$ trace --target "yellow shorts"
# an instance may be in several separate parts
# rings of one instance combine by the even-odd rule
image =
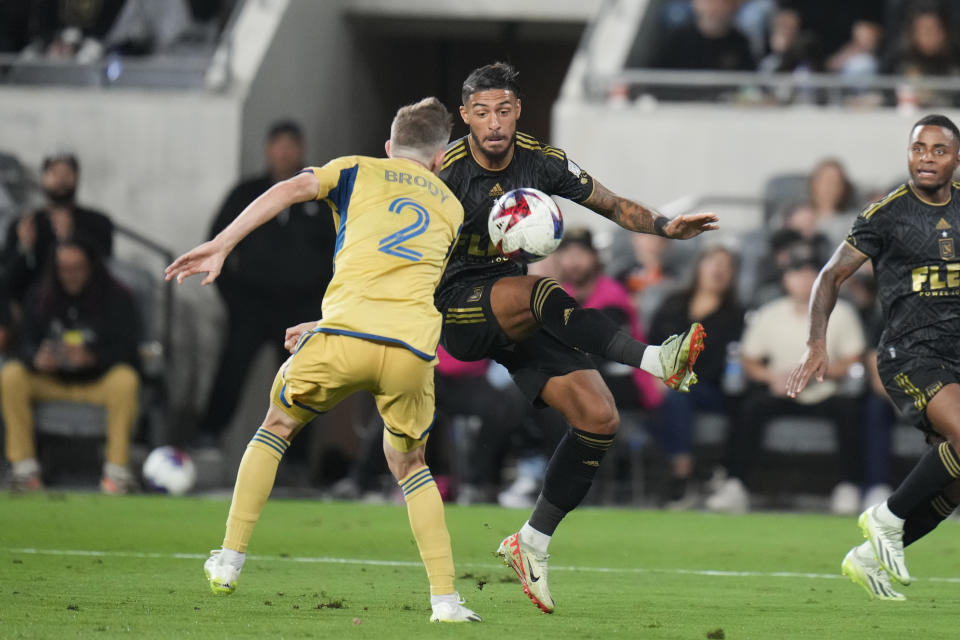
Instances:
[[[331,409],[342,400],[357,391],[369,391],[374,397],[385,426],[385,438],[397,451],[408,452],[424,444],[435,419],[434,362],[425,361],[404,347],[336,334],[314,332],[303,335],[296,350],[278,371],[271,390],[271,400],[281,411],[302,424]]]

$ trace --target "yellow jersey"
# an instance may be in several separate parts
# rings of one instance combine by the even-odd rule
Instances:
[[[379,158],[349,156],[335,159],[322,167],[309,167],[320,182],[317,199],[324,199],[332,206],[337,232],[334,254],[334,273],[322,302],[322,318],[315,331],[340,334],[401,345],[425,360],[433,361],[441,332],[442,316],[434,305],[434,293],[463,224],[463,208],[459,201],[440,179],[420,164],[403,158]]]

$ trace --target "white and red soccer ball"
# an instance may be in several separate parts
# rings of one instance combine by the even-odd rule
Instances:
[[[561,213],[553,199],[544,192],[531,188],[521,188],[507,192],[496,201],[490,212],[488,221],[489,235],[493,244],[504,257],[523,262],[534,262],[542,259],[554,251],[560,244],[563,233],[563,221]]]
[[[183,495],[192,489],[196,482],[196,467],[189,455],[182,450],[171,446],[162,446],[150,452],[145,461],[142,470],[143,478],[148,489],[152,491],[162,492],[174,495]]]

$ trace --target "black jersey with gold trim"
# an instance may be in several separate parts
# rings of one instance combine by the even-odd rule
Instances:
[[[438,289],[438,300],[444,291],[462,282],[525,274],[525,266],[501,257],[490,241],[488,226],[489,212],[495,200],[507,192],[519,188],[535,188],[548,194],[562,197],[582,204],[593,193],[594,183],[591,176],[570,159],[563,150],[541,143],[531,136],[517,131],[513,158],[507,167],[498,171],[485,170],[474,158],[466,136],[449,144],[439,176],[462,202],[465,214],[463,228]]]
[[[903,184],[879,201],[865,208],[855,221],[846,242],[871,259],[878,285],[878,294],[883,310],[885,328],[878,348],[894,357],[897,350],[917,355],[928,355],[951,359],[960,356],[960,226],[960,183],[953,181],[949,203],[937,205],[924,201],[909,184]]]

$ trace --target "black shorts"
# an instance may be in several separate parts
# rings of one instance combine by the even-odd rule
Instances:
[[[926,356],[915,356],[896,349],[888,348],[880,351],[878,355],[878,372],[888,395],[902,415],[925,433],[935,433],[926,415],[927,404],[945,385],[960,382],[960,369],[957,362],[941,358]]]
[[[451,356],[460,360],[471,361],[492,358],[507,368],[519,388],[529,400],[538,406],[546,406],[540,397],[542,389],[550,378],[565,375],[574,371],[596,368],[589,356],[560,342],[541,329],[528,338],[518,343],[512,342],[501,328],[491,309],[490,292],[496,279],[453,286],[438,297],[439,308],[444,317],[441,344]]]

